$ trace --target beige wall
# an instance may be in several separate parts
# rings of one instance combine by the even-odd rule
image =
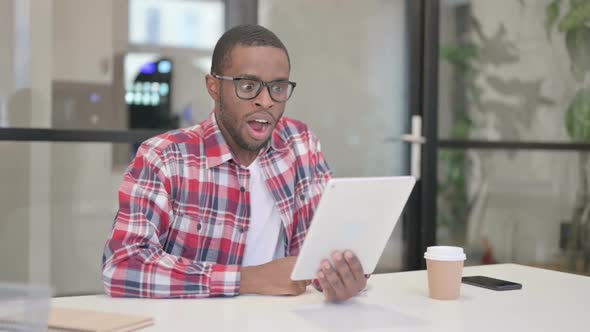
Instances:
[[[259,22],[275,32],[288,48],[292,64],[291,79],[299,83],[287,107],[286,115],[307,122],[322,142],[322,148],[337,177],[402,175],[406,174],[401,143],[386,142],[386,139],[400,136],[407,120],[406,97],[406,70],[405,1],[305,0],[293,1],[259,0]],[[381,272],[402,269],[401,223],[394,231],[378,267]]]
[[[123,176],[123,170],[112,168],[112,156],[113,144],[107,143],[53,143],[52,147],[51,202],[51,241],[52,245],[51,256],[51,282],[61,294],[97,293],[103,291],[100,276],[101,257],[104,244],[109,233],[117,210],[117,190]]]
[[[2,1],[0,4],[0,79],[0,102],[2,101],[6,102],[10,93],[14,90],[14,84],[12,78],[14,70],[13,59],[14,14],[14,7],[12,1]]]
[[[52,147],[50,184],[51,196],[51,282],[60,294],[95,293],[102,291],[100,272],[102,249],[111,227],[117,208],[117,189],[122,177],[123,167],[113,167],[113,144],[105,143],[54,143]],[[115,56],[115,28],[126,28],[126,26],[114,23],[115,0],[94,1],[88,0],[56,0],[53,9],[54,24],[53,39],[53,80],[86,83],[94,83],[113,86],[113,60]],[[85,109],[77,109],[78,113]]]
[[[4,212],[0,220],[0,245],[2,269],[0,273],[1,280],[47,283],[49,279],[49,265],[48,258],[50,247],[48,235],[50,224],[49,214],[48,169],[50,152],[42,143],[24,144],[1,142],[0,153],[4,156],[0,178],[4,191],[0,206]],[[2,1],[1,21],[3,25],[2,48],[0,63],[3,73],[0,77],[0,96],[6,100],[2,115],[5,125],[20,126],[48,127],[51,109],[51,52],[47,52],[51,43],[51,33],[52,19],[50,12],[52,1],[23,1]]]
[[[0,211],[3,211],[0,221],[0,266],[0,281],[22,282],[29,279],[29,219],[30,213],[29,209],[30,203],[29,191],[30,181],[29,175],[30,161],[30,150],[28,145],[9,142],[0,142],[0,156],[10,156],[10,158],[4,158],[0,164],[0,182],[2,186],[2,197],[0,201]]]
[[[0,142],[0,153],[7,158],[2,159],[0,177],[2,188],[0,227],[0,280],[43,283],[48,283],[55,287],[57,294],[100,291],[100,255],[116,209],[116,189],[122,175],[122,169],[112,170],[111,154],[112,144]],[[0,2],[1,47],[0,58],[0,96],[7,99],[7,125],[18,127],[51,127],[51,81],[66,80],[111,84],[110,60],[113,48],[112,1],[37,1],[19,0]],[[15,32],[17,25],[21,34]],[[13,58],[18,57],[19,65]],[[108,66],[103,66],[105,58]]]
[[[7,213],[0,219],[1,261],[6,268],[0,271],[0,280],[49,282],[59,294],[94,293],[101,292],[100,268],[103,245],[109,233],[117,208],[117,191],[130,156],[126,155],[117,163],[113,163],[113,149],[124,154],[130,150],[127,144],[87,143],[24,143],[1,142],[0,150],[12,159],[2,163],[1,184],[16,188],[9,191],[3,190],[0,205]],[[52,127],[51,114],[62,110],[51,110],[51,81],[98,84],[123,89],[122,82],[116,81],[115,58],[130,49],[126,39],[127,31],[127,6],[123,1],[57,0],[33,5],[38,11],[33,13],[31,8],[24,20],[35,19],[29,26],[31,42],[27,44],[32,55],[28,71],[20,70],[30,75],[19,80],[9,76],[0,78],[0,86],[7,90],[18,82],[32,82],[33,87],[10,95],[10,125],[24,127]],[[178,64],[175,80],[174,103],[178,112],[191,103],[197,120],[204,119],[213,106],[204,89],[204,72],[195,64],[204,54],[177,50],[166,50],[164,54],[172,57]],[[15,38],[2,35],[1,43],[9,43],[0,56],[0,67],[13,70],[12,53],[4,52],[14,48]],[[2,25],[8,25],[1,33],[9,34],[14,11],[3,7],[0,16]],[[11,1],[4,1],[1,6],[14,5]]]
[[[0,165],[0,182],[3,188],[14,188],[11,196],[0,199],[0,211],[4,211],[0,220],[0,265],[12,267],[0,269],[0,280],[15,281],[26,280],[28,276],[28,249],[28,235],[29,229],[28,218],[28,186],[29,182],[27,169],[14,173],[14,163],[26,162],[21,165],[28,165],[29,151],[20,149],[10,142],[0,142],[0,156],[11,156],[11,158],[2,158]],[[7,117],[7,102],[14,89],[14,66],[13,62],[14,34],[14,5],[12,1],[1,1],[0,6],[0,103],[5,106],[0,106],[0,120]],[[22,263],[17,265],[10,262],[21,259]]]
[[[113,35],[114,23],[114,0],[103,0],[99,1],[85,0],[54,0],[52,13],[55,19],[53,31],[53,79],[64,81],[79,81],[89,83],[103,83],[108,84],[112,83],[112,62],[114,51]]]

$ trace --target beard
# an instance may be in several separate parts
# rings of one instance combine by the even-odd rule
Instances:
[[[238,147],[244,150],[252,152],[257,152],[271,140],[272,134],[264,142],[260,143],[248,143],[240,133],[238,127],[239,124],[237,119],[230,113],[225,110],[223,102],[221,97],[222,93],[222,89],[220,89],[218,104],[219,106],[219,117],[218,121],[221,122],[222,126],[226,131],[234,142],[238,145]]]

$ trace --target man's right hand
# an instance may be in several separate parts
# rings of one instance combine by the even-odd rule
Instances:
[[[294,281],[290,279],[290,276],[295,264],[297,257],[293,256],[275,260],[265,264],[257,266],[241,267],[240,294],[282,295],[299,295],[305,292],[306,288],[310,281]]]

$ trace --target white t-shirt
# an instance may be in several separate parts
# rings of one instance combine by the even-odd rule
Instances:
[[[273,198],[265,183],[264,177],[259,165],[258,158],[252,164],[247,167],[250,171],[250,201],[251,217],[246,242],[245,252],[241,266],[253,266],[263,264],[284,256],[283,244],[280,240],[281,228],[281,220]]]

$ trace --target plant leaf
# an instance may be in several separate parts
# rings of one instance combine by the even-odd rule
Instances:
[[[466,44],[467,45],[447,46],[441,48],[440,53],[441,58],[447,61],[461,71],[466,72],[470,67],[471,60],[475,57],[477,53],[477,49],[474,45]]]
[[[452,131],[452,138],[455,139],[468,139],[469,135],[469,132],[472,125],[471,121],[467,115],[468,114],[463,114],[465,113],[457,115],[456,123]]]
[[[563,18],[559,24],[558,28],[560,32],[567,32],[573,29],[579,28],[584,26],[586,22],[590,22],[590,1],[583,1],[583,3],[578,4],[576,7],[572,8],[568,14]]]
[[[546,18],[545,27],[547,35],[547,36],[550,40],[551,37],[551,30],[553,26],[556,22],[559,16],[560,8],[560,0],[555,0],[550,3],[550,4],[546,6],[545,10]]]
[[[570,0],[570,7],[573,9],[585,3],[588,0]]]
[[[566,113],[566,129],[571,139],[575,141],[590,141],[590,89],[583,89],[578,91]]]
[[[585,75],[585,72],[590,71],[590,27],[582,26],[582,27],[570,30],[566,34],[566,46],[571,63],[571,67],[572,73],[577,80],[581,81]]]

